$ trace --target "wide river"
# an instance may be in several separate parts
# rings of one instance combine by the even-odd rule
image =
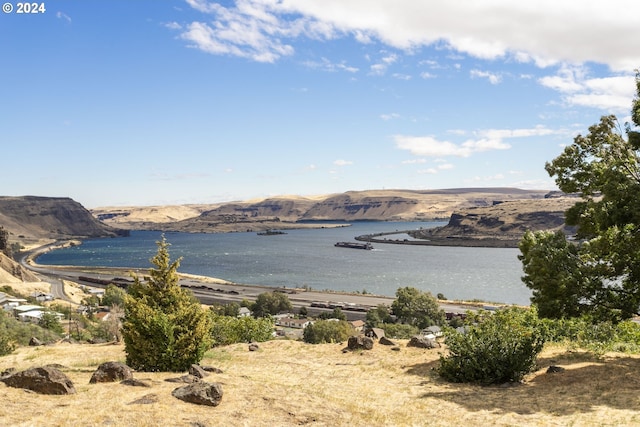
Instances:
[[[316,229],[290,230],[285,235],[261,236],[254,233],[201,234],[179,233],[165,233],[172,259],[182,257],[180,272],[219,278],[242,284],[295,287],[307,286],[317,290],[356,291],[392,296],[398,287],[411,286],[435,294],[441,293],[448,299],[477,300],[528,305],[531,292],[521,281],[522,267],[517,257],[519,249],[449,247],[376,244],[371,251],[334,247],[337,241],[353,241],[357,235],[440,226],[443,222],[357,222],[349,227]],[[60,265],[129,267],[133,269],[147,269],[151,267],[149,260],[156,252],[161,232],[135,231],[128,237],[85,240],[82,245],[48,252],[38,257],[38,263],[46,265]],[[388,236],[392,239],[408,238],[407,234]]]

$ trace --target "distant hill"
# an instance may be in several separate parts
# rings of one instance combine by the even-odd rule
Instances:
[[[536,200],[515,200],[498,203],[491,206],[470,208],[454,212],[451,216],[447,225],[431,229],[421,230],[415,233],[414,237],[428,240],[430,244],[452,246],[458,245],[469,246],[516,247],[526,231],[551,230],[562,230],[568,234],[573,234],[574,230],[565,227],[565,211],[576,203],[576,197],[562,197],[552,197]]]
[[[44,242],[63,239],[114,236],[124,233],[99,221],[86,209],[79,203],[69,198],[59,197],[46,197],[24,196],[22,197],[0,197],[0,225],[9,231],[9,241],[19,241],[22,245],[40,244]]]
[[[127,229],[156,229],[168,231],[206,232],[257,231],[276,228],[281,229],[302,227],[301,223],[324,221],[334,221],[349,222],[365,220],[384,221],[425,221],[437,219],[448,219],[454,211],[474,207],[491,206],[496,203],[511,200],[542,200],[548,191],[510,188],[468,188],[463,189],[421,190],[384,190],[352,191],[344,193],[313,197],[283,196],[251,201],[223,203],[212,205],[201,205],[103,208],[93,209],[92,213],[107,224]]]

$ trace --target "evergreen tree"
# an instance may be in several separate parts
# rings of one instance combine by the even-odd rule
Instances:
[[[170,371],[175,372],[186,371],[191,364],[198,363],[210,347],[210,317],[190,291],[180,288],[177,270],[181,259],[171,262],[168,250],[169,244],[163,236],[161,241],[157,242],[158,252],[150,261],[156,268],[150,270],[149,275],[143,282],[138,276],[134,276],[134,283],[129,287],[125,302],[125,318],[123,324],[123,338],[125,343],[126,359],[127,364],[136,370],[147,371]]]

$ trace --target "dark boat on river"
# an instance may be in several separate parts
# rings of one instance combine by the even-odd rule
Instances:
[[[257,235],[263,236],[282,235],[287,234],[286,232],[277,230],[267,230],[263,232],[258,232]]]
[[[373,247],[370,242],[363,243],[351,242],[338,242],[333,246],[339,247],[357,249],[371,250]]]

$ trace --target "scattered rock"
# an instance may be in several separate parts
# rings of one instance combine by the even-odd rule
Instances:
[[[546,372],[549,373],[557,373],[564,372],[565,370],[565,368],[558,366],[554,365],[550,365]]]
[[[28,344],[30,346],[41,346],[44,344],[36,337],[31,337],[31,338]]]
[[[390,346],[394,346],[397,344],[385,337],[381,337],[378,342],[382,345]]]
[[[210,374],[206,371],[200,366],[196,364],[192,364],[189,369],[188,372],[189,374],[199,378],[203,378],[209,375]]]
[[[159,399],[158,395],[154,394],[148,394],[140,398],[129,403],[130,404],[151,404],[156,403],[160,400]]]
[[[201,368],[207,372],[212,373],[216,373],[220,374],[224,371],[220,369],[215,367],[209,366],[200,366]]]
[[[190,384],[198,382],[200,382],[200,378],[193,375],[185,375],[180,377],[174,378],[169,378],[165,379],[166,382],[179,383],[185,383]]]
[[[397,347],[392,347],[391,350],[394,351],[401,351],[400,347],[395,346]]]
[[[133,378],[129,378],[131,379],[126,379],[121,381],[120,384],[131,386],[140,387],[151,387],[151,384],[145,381]]]
[[[425,337],[417,336],[412,337],[406,347],[412,347],[430,349],[435,348],[440,346],[435,339],[430,339]]]
[[[7,369],[1,373],[0,374],[0,380],[9,376],[12,375],[17,372],[16,368],[9,368]]]
[[[59,395],[75,394],[76,390],[71,380],[66,375],[56,368],[50,367],[38,367],[19,372],[1,379],[7,386],[26,389],[42,394]]]
[[[260,348],[258,344],[254,342],[253,342],[251,343],[250,343],[248,348],[250,352],[251,351],[256,351]]]
[[[374,342],[372,338],[360,335],[361,336],[353,336],[349,337],[347,344],[347,348],[350,350],[360,350],[358,349],[370,350],[373,348]]]
[[[190,403],[212,406],[218,406],[223,396],[223,392],[221,384],[217,383],[198,382],[196,383],[187,385],[176,389],[172,391],[172,395],[178,399]]]
[[[120,362],[106,362],[98,366],[97,370],[93,374],[90,380],[90,384],[106,382],[112,382],[125,380],[133,378],[133,370],[125,364]]]

